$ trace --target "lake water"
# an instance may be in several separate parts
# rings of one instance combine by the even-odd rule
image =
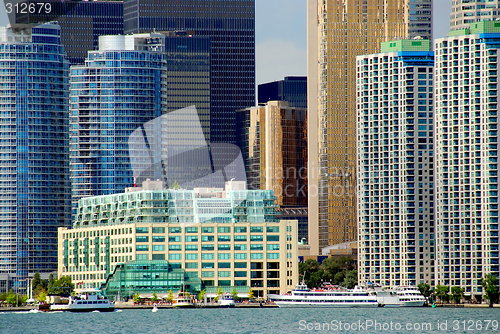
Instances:
[[[500,308],[397,308],[351,309],[329,308],[319,309],[237,308],[235,309],[161,309],[155,313],[150,310],[118,310],[112,313],[50,313],[0,312],[0,333],[145,333],[472,333],[500,333]]]

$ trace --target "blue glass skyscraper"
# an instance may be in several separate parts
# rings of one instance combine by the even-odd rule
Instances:
[[[17,290],[26,286],[27,273],[40,272],[52,272],[57,270],[57,228],[61,226],[69,226],[71,215],[71,198],[69,172],[69,78],[68,73],[69,67],[60,38],[61,29],[58,25],[46,24],[31,29],[26,26],[9,26],[0,28],[0,114],[1,118],[0,127],[0,211],[0,274],[7,274]]]
[[[261,84],[258,85],[258,103],[263,104],[272,101],[287,101],[290,107],[307,108],[307,77],[299,76],[289,76],[291,77],[286,77],[282,80]]]
[[[173,31],[180,30],[185,31],[194,36],[210,37],[210,45],[211,88],[210,97],[210,142],[215,143],[236,143],[235,122],[235,111],[255,105],[255,0],[167,0],[163,1],[153,0],[124,0],[124,34],[158,31]]]
[[[99,38],[99,51],[90,51],[84,65],[71,67],[71,169],[73,206],[82,197],[119,193],[134,184],[129,154],[128,140],[133,131],[149,121],[162,115],[162,96],[165,96],[165,87],[162,83],[162,78],[165,74],[166,64],[164,58],[164,36],[159,34],[144,34],[140,36],[103,36]]]

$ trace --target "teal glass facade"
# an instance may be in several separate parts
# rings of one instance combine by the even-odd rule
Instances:
[[[61,41],[59,25],[47,24],[30,29],[22,27],[10,27],[0,28],[0,111],[1,118],[0,165],[1,172],[0,183],[0,203],[2,213],[0,217],[0,274],[8,274],[14,278],[14,289],[24,289],[28,273],[57,271],[57,228],[61,226],[69,226],[71,218],[71,200],[69,172],[69,77],[68,73],[69,67]]]

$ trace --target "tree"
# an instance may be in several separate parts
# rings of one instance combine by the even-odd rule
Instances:
[[[133,297],[134,304],[135,303],[139,303],[141,300],[140,296],[138,292],[136,292]]]
[[[241,298],[238,295],[237,290],[236,292],[236,287],[233,287],[233,290],[231,294],[232,294],[235,301],[237,301]]]
[[[219,298],[223,293],[222,286],[221,288],[220,286],[217,292],[216,297],[214,298],[217,302]]]
[[[204,301],[204,300],[206,293],[206,289],[204,289],[200,291],[198,298],[200,301]]]
[[[41,277],[39,272],[36,272],[34,275],[32,283],[32,287],[34,291],[40,284],[41,286]]]
[[[38,294],[37,298],[39,302],[45,302],[47,295],[46,291],[44,290],[43,290]]]
[[[166,300],[170,303],[174,302],[173,301],[173,297],[174,299],[173,295],[172,290],[170,290],[167,296]]]
[[[178,182],[177,181],[176,179],[170,188],[173,189],[179,189],[181,188]]]
[[[489,300],[489,304],[491,308],[492,307],[494,303],[498,302],[499,298],[499,288],[498,286],[499,284],[497,276],[491,274],[487,274],[484,278],[481,283],[485,294],[485,298]]]
[[[250,289],[248,295],[248,299],[251,300],[254,298],[254,294],[252,290],[253,289]]]
[[[49,279],[49,284],[50,288],[49,290],[49,294],[58,295],[70,295],[71,293],[74,289],[74,285],[70,276],[62,276],[61,278],[57,279],[56,280],[52,279],[52,284]]]
[[[353,289],[357,284],[358,280],[357,275],[357,271],[355,270],[351,270],[346,273],[345,278],[342,284],[341,285],[349,289]]]
[[[153,292],[153,295],[151,299],[151,302],[156,303],[158,302],[158,297],[156,293],[157,292]]]
[[[16,299],[17,297],[15,293],[11,290],[7,293],[6,300],[5,300],[10,306],[14,306],[16,303]]]
[[[345,276],[343,272],[340,272],[336,273],[333,280],[333,284],[335,285],[339,285],[343,283],[345,278]]]
[[[435,293],[438,299],[442,302],[448,302],[449,300],[449,287],[447,286],[437,285],[436,290],[435,288]]]
[[[429,298],[432,293],[432,291],[430,285],[426,283],[421,283],[417,286],[420,292],[424,297]]]
[[[459,304],[461,299],[464,297],[464,289],[454,286],[455,287],[451,287],[451,298],[455,304]]]

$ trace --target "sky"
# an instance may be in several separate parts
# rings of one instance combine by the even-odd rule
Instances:
[[[259,84],[282,79],[286,76],[307,75],[307,19],[306,15],[307,9],[307,0],[256,0],[256,6],[256,83]],[[434,38],[445,37],[449,30],[449,17],[451,10],[451,0],[434,0],[433,17]]]
[[[305,76],[307,59],[307,25],[306,18],[307,12],[306,5],[308,0],[255,0],[256,4],[255,24],[256,28],[256,83],[259,84],[272,81],[281,80],[286,76]],[[434,0],[434,38],[445,37],[449,29],[449,16],[451,9],[451,0]],[[0,10],[0,23],[1,27],[9,23],[5,10]]]

